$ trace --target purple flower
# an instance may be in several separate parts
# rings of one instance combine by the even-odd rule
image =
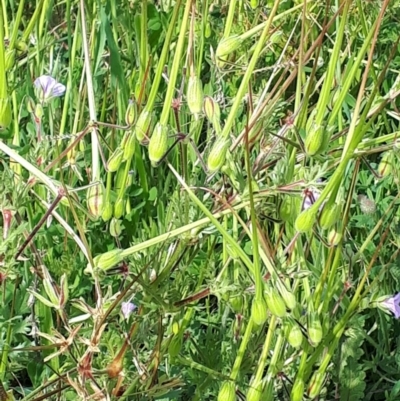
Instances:
[[[128,319],[129,317],[137,307],[136,306],[136,305],[131,302],[122,302],[121,307],[121,311],[125,319]]]
[[[380,302],[380,306],[392,312],[397,319],[400,318],[400,293],[399,293],[394,296],[386,299],[386,300]]]
[[[47,102],[54,97],[60,97],[65,93],[66,89],[65,85],[58,82],[52,77],[47,75],[43,75],[34,80],[34,85],[37,90],[37,94],[39,99],[43,102]]]

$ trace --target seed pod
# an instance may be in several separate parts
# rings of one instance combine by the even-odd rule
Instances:
[[[105,222],[111,219],[113,213],[113,209],[112,205],[110,201],[106,201],[106,202],[103,209],[102,214],[101,216],[104,222]]]
[[[393,156],[392,152],[389,151],[384,153],[380,162],[378,166],[378,173],[382,179],[383,178],[386,177],[392,173],[393,167]]]
[[[236,399],[235,385],[233,381],[225,381],[222,385],[219,391],[217,401],[235,401]]]
[[[139,142],[142,143],[146,137],[150,126],[151,120],[151,114],[148,110],[143,110],[141,113],[135,126],[135,135]]]
[[[298,349],[301,347],[303,339],[303,335],[301,330],[299,326],[295,320],[292,317],[288,316],[286,321],[285,324],[285,335],[289,344],[294,348]]]
[[[136,141],[135,131],[129,131],[126,138],[124,142],[124,146],[123,161],[126,161],[131,159],[135,153]]]
[[[104,204],[104,189],[103,184],[100,182],[94,185],[90,186],[87,192],[87,206],[89,211],[93,217],[97,218],[101,216],[103,210]]]
[[[342,236],[337,230],[333,229],[329,232],[328,237],[328,242],[331,247],[333,246],[337,246],[339,244],[342,237]]]
[[[209,38],[210,37],[212,32],[211,28],[211,24],[207,18],[207,21],[205,29],[205,38]]]
[[[324,382],[325,374],[318,371],[315,371],[310,381],[310,384],[307,392],[309,397],[312,399],[316,398],[320,393]]]
[[[115,204],[114,209],[114,218],[119,219],[123,216],[124,212],[124,201],[122,198],[118,198]]]
[[[10,124],[12,119],[12,114],[11,105],[8,98],[0,98],[0,131],[1,131],[9,127]]]
[[[134,100],[130,99],[128,105],[125,116],[125,121],[126,125],[130,127],[131,126],[135,123],[135,121],[137,114],[137,110],[136,103]]]
[[[103,270],[107,270],[113,267],[122,261],[123,257],[121,256],[122,250],[118,249],[113,249],[115,250],[109,251],[107,252],[97,256],[93,259],[94,265],[97,268]]]
[[[171,358],[172,358],[176,357],[179,353],[181,349],[183,341],[183,335],[181,334],[177,334],[179,335],[174,335],[168,347],[168,352]]]
[[[251,309],[251,317],[256,325],[259,326],[263,325],[267,319],[267,306],[262,298],[260,299],[255,298],[253,301]]]
[[[124,153],[124,150],[119,146],[118,146],[111,155],[107,163],[107,167],[109,172],[113,172],[117,171],[120,166],[122,162],[122,158]]]
[[[329,204],[325,205],[321,213],[320,220],[319,218],[319,223],[322,229],[326,230],[328,229],[336,223],[340,216],[340,209],[339,205],[333,204]]]
[[[296,219],[295,224],[295,229],[299,232],[307,232],[311,230],[317,218],[317,211],[314,210],[314,208],[310,208],[301,212]]]
[[[249,401],[259,401],[261,400],[262,390],[262,381],[260,380],[256,383],[254,383],[250,384],[250,386],[246,396],[246,400]]]
[[[149,157],[152,165],[155,167],[165,154],[167,150],[168,142],[168,127],[158,122],[155,128],[149,144]]]
[[[200,114],[202,110],[204,94],[203,93],[203,88],[201,79],[194,75],[189,77],[188,85],[187,90],[187,101],[189,109],[192,114],[196,115]]]
[[[312,156],[317,154],[320,150],[322,146],[324,139],[324,135],[325,131],[323,127],[320,126],[318,127],[313,126],[309,132],[307,134],[305,142],[305,148],[307,155]]]
[[[304,397],[304,389],[305,385],[304,381],[300,378],[296,378],[296,379],[292,388],[290,396],[290,401],[303,401]]]
[[[225,162],[226,157],[226,153],[229,146],[229,140],[221,137],[219,137],[214,144],[208,156],[207,163],[207,167],[210,173],[213,173],[219,170]]]
[[[235,294],[231,294],[229,300],[230,304],[232,308],[235,313],[239,313],[242,311],[243,305],[243,296],[237,293]]]
[[[268,308],[272,314],[278,317],[282,317],[286,316],[286,306],[282,298],[276,289],[272,287],[268,287],[270,288],[267,288],[264,295],[267,305]]]
[[[307,330],[310,344],[314,347],[318,346],[322,339],[322,327],[317,313],[315,312],[311,312],[308,317],[308,325]]]
[[[223,38],[218,45],[215,54],[217,58],[217,59],[222,58],[223,59],[230,54],[236,50],[240,47],[243,41],[239,35],[233,35],[227,38]]]
[[[15,50],[7,50],[5,56],[5,67],[6,71],[10,70],[14,65],[15,59]]]

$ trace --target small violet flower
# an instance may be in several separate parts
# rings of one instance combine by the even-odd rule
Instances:
[[[400,318],[400,293],[399,293],[395,295],[395,296],[387,298],[387,299],[380,302],[380,306],[390,311],[394,314],[395,318],[398,319]]]
[[[58,82],[52,77],[47,75],[43,75],[34,80],[34,85],[37,90],[37,94],[40,101],[47,102],[53,98],[62,96],[66,90],[66,86]]]
[[[131,302],[122,302],[121,307],[121,311],[125,319],[128,319],[129,317],[137,307],[136,306],[136,305]]]

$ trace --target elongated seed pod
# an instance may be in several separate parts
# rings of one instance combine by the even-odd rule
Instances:
[[[122,230],[121,225],[121,221],[114,218],[113,218],[110,223],[110,228],[109,226],[110,234],[110,235],[114,237],[118,237],[121,234]]]
[[[207,167],[210,173],[213,173],[219,170],[225,162],[226,157],[226,153],[229,146],[229,140],[221,137],[219,137],[214,144],[209,154],[207,161]]]
[[[151,120],[151,114],[148,110],[143,110],[141,113],[135,126],[135,133],[137,140],[138,138],[139,143],[142,143],[146,137],[150,126]]]
[[[155,167],[165,154],[167,150],[168,142],[168,127],[158,122],[154,130],[150,140],[149,147],[149,157],[152,165]]]
[[[202,112],[203,102],[204,95],[202,82],[200,78],[194,75],[189,77],[188,85],[187,90],[187,101],[189,109],[192,114],[197,115]]]
[[[110,156],[108,161],[107,164],[108,171],[113,172],[117,171],[120,166],[122,162],[122,158],[124,153],[124,149],[122,149],[119,145]]]
[[[235,386],[233,381],[225,381],[222,385],[219,391],[218,396],[218,400],[216,401],[235,401],[236,399]]]
[[[182,334],[179,333],[178,335],[174,335],[168,347],[168,352],[171,358],[172,358],[176,357],[179,353],[181,349],[183,341],[183,337]]]

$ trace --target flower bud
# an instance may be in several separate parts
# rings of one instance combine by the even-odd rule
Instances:
[[[123,216],[124,212],[125,203],[123,199],[122,198],[118,198],[115,204],[114,209],[114,218],[119,219]]]
[[[113,267],[122,261],[123,257],[121,256],[122,250],[118,249],[114,249],[114,250],[104,253],[95,257],[93,260],[95,268],[97,268],[103,270],[107,270]]]
[[[297,377],[292,388],[290,396],[290,401],[303,401],[304,399],[304,390],[305,384],[303,380],[304,379],[298,378]]]
[[[43,116],[44,113],[42,104],[39,103],[35,105],[34,114],[35,117],[39,120],[41,120]]]
[[[200,78],[196,76],[190,76],[187,89],[187,101],[189,109],[192,114],[197,115],[201,113],[203,104],[203,100],[204,96],[203,91],[202,82]]]
[[[112,205],[110,201],[106,201],[106,202],[103,209],[102,214],[101,216],[104,222],[105,222],[111,219],[113,213],[113,209]]]
[[[267,306],[265,302],[262,298],[260,299],[255,298],[253,301],[251,309],[251,317],[256,325],[259,326],[263,325],[267,319]]]
[[[298,232],[307,232],[311,230],[317,218],[317,212],[312,207],[301,212],[296,219],[295,223],[295,227]]]
[[[217,401],[236,401],[235,385],[233,381],[225,381],[222,385],[219,391]]]
[[[301,330],[299,326],[295,320],[291,317],[289,315],[285,323],[285,335],[289,344],[294,348],[298,349],[301,347],[303,340],[303,335]]]
[[[342,236],[337,230],[333,229],[329,232],[328,237],[328,243],[332,248],[332,246],[336,246],[339,244],[342,237]]]
[[[315,398],[320,394],[324,380],[325,376],[323,372],[315,371],[310,381],[310,384],[307,392],[310,399],[314,399]]]
[[[121,234],[122,230],[121,225],[121,221],[114,218],[113,218],[110,223],[110,235],[116,238],[117,237]]]
[[[277,279],[276,283],[276,287],[284,302],[288,310],[294,310],[297,304],[295,295],[290,291],[289,291],[284,283]]]
[[[278,292],[274,287],[270,287],[268,288],[267,288],[264,295],[267,305],[268,308],[272,314],[278,317],[282,317],[286,316],[286,306],[282,298]]]
[[[33,99],[29,96],[27,96],[26,99],[26,106],[29,113],[33,113],[35,109],[35,103]]]
[[[151,121],[151,115],[149,111],[145,110],[144,109],[141,113],[135,126],[135,133],[136,137],[141,144],[147,136]]]
[[[322,146],[324,139],[324,135],[325,131],[323,127],[319,126],[319,127],[312,126],[310,131],[307,133],[305,141],[305,148],[307,155],[312,156],[318,154]]]
[[[92,185],[88,188],[87,195],[87,206],[89,211],[93,217],[97,218],[101,216],[103,209],[104,203],[104,188],[102,183],[100,182]]]
[[[12,215],[12,211],[9,209],[2,208],[3,222],[3,238],[4,240],[7,239],[9,230],[11,226]]]
[[[246,401],[259,401],[261,400],[262,390],[262,381],[260,380],[257,382],[255,382],[251,383],[248,391],[246,397]]]
[[[137,114],[137,110],[136,103],[134,100],[130,99],[128,105],[125,116],[125,121],[126,125],[130,127],[131,126],[134,124]]]
[[[326,230],[328,229],[336,223],[340,216],[340,209],[339,205],[335,204],[326,204],[323,208],[319,221],[319,223],[322,229]]]
[[[107,163],[107,167],[109,172],[113,172],[117,171],[120,166],[122,162],[122,158],[124,153],[124,151],[119,145],[113,152],[109,158],[109,159]]]
[[[312,311],[309,315],[308,320],[308,325],[307,330],[309,338],[310,344],[314,347],[318,346],[322,339],[322,327],[317,313]]]
[[[151,137],[149,145],[149,156],[152,166],[155,167],[165,154],[167,150],[168,142],[168,127],[158,122]]]
[[[183,338],[182,334],[177,334],[179,335],[174,335],[168,347],[168,352],[171,358],[172,358],[176,357],[179,353],[181,349],[183,340]]]
[[[222,39],[218,45],[215,54],[218,60],[220,58],[226,58],[223,56],[227,56],[236,50],[240,47],[243,41],[239,35],[232,35],[232,36],[225,38]]]
[[[389,151],[384,153],[380,162],[378,166],[378,173],[382,179],[383,178],[388,176],[392,173],[393,169],[393,156],[392,152]]]
[[[5,67],[6,71],[10,70],[14,65],[15,59],[15,50],[9,50],[9,48],[6,52],[5,57]]]
[[[8,98],[0,98],[0,131],[1,131],[9,127],[10,124],[12,119],[12,113],[11,106],[10,102]]]
[[[216,120],[220,120],[220,109],[219,105],[213,98],[209,96],[205,96],[204,99],[204,106],[203,104],[204,111],[208,120],[213,123],[215,119]]]
[[[229,146],[229,140],[221,137],[219,137],[214,144],[208,156],[207,163],[207,167],[210,173],[213,173],[219,170],[225,162],[226,157],[226,153]]]
[[[124,141],[124,146],[123,144],[124,151],[122,160],[125,161],[130,160],[133,156],[135,152],[136,142],[136,140],[135,131],[128,131],[126,135],[126,139]]]

